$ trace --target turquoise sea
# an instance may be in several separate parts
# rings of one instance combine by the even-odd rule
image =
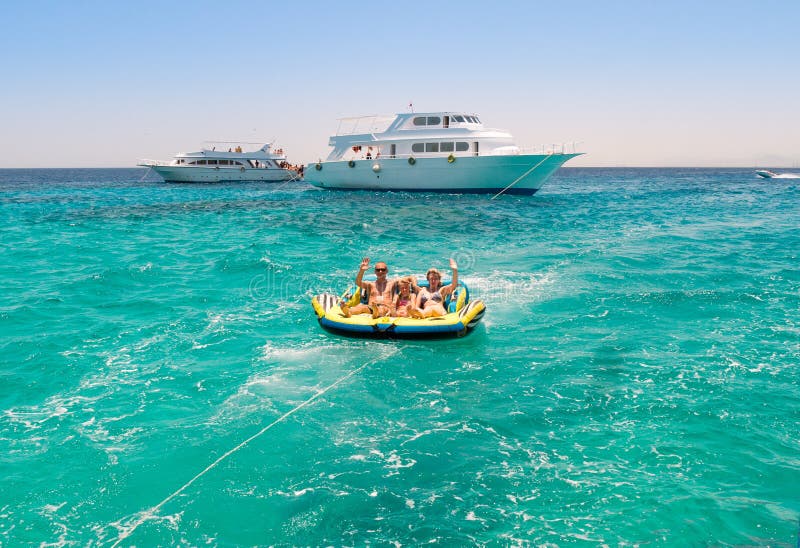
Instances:
[[[764,180],[739,169],[596,169],[564,168],[534,197],[327,192],[304,185],[165,185],[141,170],[0,170],[0,545],[106,546],[375,545],[797,545],[800,512],[800,180]],[[462,278],[488,306],[484,322],[466,338],[440,341],[364,341],[322,332],[309,305],[312,295],[351,287],[362,255],[388,262],[391,274],[418,273],[456,257]]]

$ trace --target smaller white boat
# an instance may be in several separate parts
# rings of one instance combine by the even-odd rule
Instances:
[[[212,146],[196,152],[178,153],[171,162],[148,160],[142,160],[136,165],[153,169],[168,182],[279,182],[302,178],[302,166],[293,166],[289,164],[282,149],[272,150],[272,144],[228,142],[217,142]],[[260,146],[255,150],[244,150],[243,147]]]
[[[767,170],[756,170],[756,174],[761,177],[770,179],[774,178],[781,179],[789,179],[800,178],[800,174],[790,173],[784,173],[780,174]]]

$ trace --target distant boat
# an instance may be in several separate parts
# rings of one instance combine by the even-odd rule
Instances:
[[[265,144],[255,151],[243,151],[242,146],[254,143],[230,143],[226,142],[222,148],[228,147],[228,151],[216,150],[216,146],[209,149],[205,148],[200,151],[176,154],[173,160],[169,162],[142,160],[136,165],[151,168],[169,182],[279,182],[301,177],[297,171],[290,168],[282,149],[273,152],[270,144]]]
[[[800,174],[790,173],[784,173],[780,174],[767,170],[756,170],[756,174],[761,177],[770,179],[774,178],[783,179],[791,178],[792,179],[796,178],[800,178]]]
[[[333,149],[325,161],[321,160],[306,167],[305,180],[318,187],[326,189],[443,192],[455,193],[534,194],[561,165],[579,154],[563,145],[544,147],[537,152],[526,152],[516,146],[511,135],[505,131],[486,128],[476,115],[459,112],[400,113],[393,117],[362,117],[342,120],[348,127],[330,138],[329,144]]]

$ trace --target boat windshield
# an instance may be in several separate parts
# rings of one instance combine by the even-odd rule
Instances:
[[[365,116],[339,119],[339,126],[336,135],[350,135],[370,133],[383,133],[397,117],[393,116],[382,116],[374,115],[372,116]]]
[[[460,123],[481,123],[477,116],[457,114],[452,116],[452,121]]]

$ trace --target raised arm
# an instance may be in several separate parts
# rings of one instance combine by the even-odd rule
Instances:
[[[364,257],[362,260],[355,282],[358,287],[364,290],[368,289],[371,284],[363,282],[363,278],[364,274],[369,267],[370,258]]]
[[[457,264],[454,259],[450,258],[449,260],[449,264],[452,271],[452,276],[451,283],[447,286],[441,289],[446,290],[446,293],[451,293],[455,290],[458,285],[458,273]]]

